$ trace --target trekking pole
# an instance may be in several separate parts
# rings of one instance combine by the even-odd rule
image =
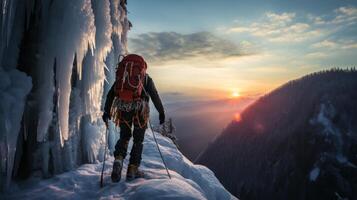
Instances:
[[[108,143],[108,123],[104,123],[106,124],[106,141],[105,143],[103,163],[101,174],[100,187],[102,188],[104,186],[103,179],[105,164],[106,159],[106,155]]]
[[[149,122],[151,131],[153,135],[157,148],[160,154],[160,156],[163,162],[165,168],[168,175],[169,179],[171,179],[171,176],[168,169],[162,154],[160,149],[155,135],[153,130],[151,122]]]

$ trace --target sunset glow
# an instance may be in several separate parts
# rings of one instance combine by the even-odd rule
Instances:
[[[356,28],[355,23],[357,15],[357,4],[352,1],[338,1],[327,3],[318,1],[310,2],[305,6],[312,6],[305,11],[288,6],[297,2],[286,3],[273,5],[270,1],[262,1],[259,8],[253,12],[247,12],[256,3],[227,0],[221,1],[210,1],[204,5],[206,9],[198,9],[203,6],[201,1],[159,1],[145,3],[138,1],[133,1],[130,19],[134,26],[129,35],[129,52],[134,52],[143,56],[148,61],[148,73],[155,79],[157,88],[163,93],[175,93],[187,97],[199,99],[220,99],[225,98],[234,99],[265,94],[288,81],[310,73],[330,68],[336,66],[343,68],[355,65],[355,56],[357,48]],[[207,14],[216,12],[218,7],[225,10],[222,14],[216,15]],[[178,7],[183,8],[190,14],[183,15]],[[163,24],[161,15],[167,18]]]
[[[235,113],[234,118],[235,121],[237,122],[241,121],[241,117],[240,113]]]
[[[234,99],[235,98],[240,97],[240,93],[237,91],[233,91],[231,95]]]

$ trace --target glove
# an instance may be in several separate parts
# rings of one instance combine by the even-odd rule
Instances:
[[[160,125],[164,123],[165,121],[165,114],[164,113],[160,113],[159,116]]]
[[[109,121],[111,117],[110,116],[107,112],[104,112],[102,118],[103,120],[107,125],[108,121],[108,119]]]

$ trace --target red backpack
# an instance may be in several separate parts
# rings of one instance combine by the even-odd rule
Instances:
[[[142,92],[144,88],[144,84],[146,73],[147,65],[145,61],[141,56],[134,54],[129,54],[123,58],[123,59],[119,64],[116,72],[115,91],[116,96],[121,100],[126,101],[131,101],[140,100]]]

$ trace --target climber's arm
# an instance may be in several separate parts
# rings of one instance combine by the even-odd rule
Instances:
[[[162,124],[165,120],[165,113],[163,105],[161,100],[154,83],[151,77],[149,76],[148,75],[147,85],[146,89],[155,107],[159,113],[160,117],[160,124]]]

